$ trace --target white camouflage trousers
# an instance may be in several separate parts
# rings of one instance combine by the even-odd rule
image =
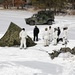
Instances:
[[[26,38],[21,38],[20,44],[20,48],[23,48],[23,45],[25,49],[26,47]]]

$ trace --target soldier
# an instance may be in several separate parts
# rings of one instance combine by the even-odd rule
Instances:
[[[44,44],[45,48],[47,46],[49,46],[49,33],[47,28],[45,28],[45,30],[43,34]]]
[[[54,39],[53,42],[54,40],[54,45],[57,45],[57,31],[58,33],[57,28],[54,28],[54,36],[53,34]]]
[[[49,45],[52,41],[53,39],[53,32],[51,26],[49,26],[49,31],[48,29],[49,33]]]
[[[57,31],[58,29],[57,37],[58,35],[58,39],[61,32],[60,28],[58,27]]]
[[[35,40],[38,41],[38,39],[39,29],[36,25],[33,31],[34,38],[34,42]]]
[[[22,49],[23,45],[25,50],[26,48],[26,41],[27,35],[24,27],[19,34],[20,40],[21,38],[20,45],[20,49]]]
[[[59,27],[57,29],[57,42],[58,44],[61,39],[60,37],[61,31]]]
[[[68,27],[64,27],[63,30],[63,45],[67,44],[68,40],[67,39],[67,31]]]

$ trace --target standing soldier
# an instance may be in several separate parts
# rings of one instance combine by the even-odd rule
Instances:
[[[58,39],[61,32],[60,28],[58,27],[57,31],[58,29],[57,37],[58,35]]]
[[[49,44],[52,42],[53,38],[53,32],[51,26],[49,26]]]
[[[20,45],[20,49],[22,49],[23,45],[25,50],[26,48],[26,41],[27,35],[24,27],[19,34],[20,40],[21,38]]]
[[[57,45],[57,28],[54,28],[54,36],[53,34],[54,39],[53,42],[54,40],[54,45]]]
[[[43,34],[44,44],[45,48],[47,46],[49,46],[49,33],[47,28],[45,28],[45,32]]]
[[[34,42],[35,40],[38,41],[38,39],[39,29],[36,25],[33,31],[34,37]]]
[[[63,45],[67,44],[68,40],[67,39],[67,31],[68,27],[64,27],[63,30]]]
[[[61,31],[59,27],[57,29],[58,33],[57,31],[57,42],[58,44],[60,40],[60,36],[59,38]]]

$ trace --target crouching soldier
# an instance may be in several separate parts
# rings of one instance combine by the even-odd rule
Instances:
[[[49,33],[47,28],[45,28],[45,30],[43,34],[44,44],[45,48],[47,46],[49,46]]]
[[[27,35],[25,29],[23,28],[19,34],[20,40],[21,38],[20,43],[20,49],[24,48],[23,47],[23,45],[25,50],[26,48],[26,41]]]

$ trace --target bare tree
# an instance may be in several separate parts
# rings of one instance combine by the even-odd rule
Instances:
[[[20,6],[23,10],[24,4],[27,3],[23,0],[15,0],[15,2],[14,2],[16,7],[17,7],[18,10]]]

